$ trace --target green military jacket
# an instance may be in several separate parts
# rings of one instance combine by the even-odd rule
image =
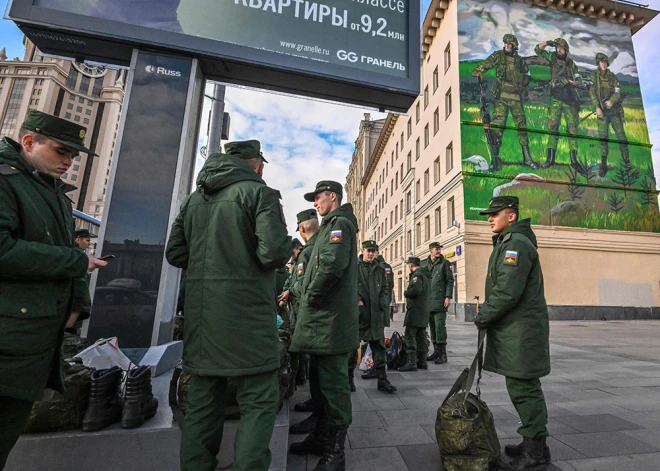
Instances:
[[[526,98],[526,88],[531,79],[527,65],[524,59],[516,52],[508,56],[504,50],[498,50],[493,53],[478,66],[473,73],[478,73],[482,74],[495,67],[496,71],[496,86],[492,89],[492,93],[498,98],[502,97],[504,98],[520,100]]]
[[[573,60],[568,56],[564,61],[558,57],[557,53],[544,50],[542,50],[538,44],[535,48],[535,54],[540,57],[550,62],[551,72],[551,96],[570,105],[579,107],[580,101],[578,90],[568,81],[572,81],[579,86],[582,82],[582,77],[577,66]]]
[[[356,234],[358,226],[351,203],[343,205],[324,217],[319,230],[315,235],[316,240],[308,260],[301,285],[301,298],[295,332],[293,336],[290,351],[323,355],[332,355],[352,352],[357,349],[359,343],[358,332],[357,259]]]
[[[422,264],[427,271],[430,281],[430,312],[448,312],[444,305],[445,298],[453,298],[454,278],[449,263],[445,258],[441,256],[432,263],[430,255]]]
[[[529,218],[513,224],[501,233],[493,237],[494,248],[489,260],[488,272],[486,278],[486,297],[475,320],[476,325],[487,329],[487,343],[484,364],[484,369],[510,377],[522,379],[539,378],[550,373],[549,339],[549,319],[544,293],[543,277],[537,249],[536,238],[531,228]]]
[[[316,234],[314,234],[307,242],[300,252],[295,263],[290,277],[285,286],[285,290],[289,289],[289,303],[291,307],[291,322],[292,330],[295,330],[301,295],[301,284],[304,277],[305,269],[307,265],[309,256],[310,255],[316,239]]]
[[[186,269],[185,316],[183,368],[194,374],[216,376],[238,376],[251,375],[278,369],[280,365],[276,299],[273,294],[275,283],[274,272],[285,265],[291,254],[291,241],[281,212],[279,192],[268,187],[260,176],[240,157],[217,153],[208,158],[197,178],[197,189],[182,204],[180,213],[174,221],[166,249],[167,261],[174,266]]]
[[[388,295],[387,303],[388,307],[384,314],[384,326],[389,328],[390,324],[390,307],[392,303],[392,299],[394,286],[394,274],[391,266],[385,261],[383,256],[379,254],[378,260],[385,271],[386,279],[386,287]]]
[[[58,391],[63,391],[63,366],[60,350],[66,322],[71,312],[74,296],[74,285],[87,273],[88,259],[86,254],[74,246],[74,225],[71,200],[66,196],[74,187],[50,176],[37,173],[20,155],[20,145],[6,137],[0,144],[0,395],[33,401],[41,398],[45,386]]]
[[[598,69],[591,73],[591,80],[594,85],[590,87],[589,92],[592,104],[595,108],[599,108],[605,113],[622,113],[623,111],[621,100],[621,95],[619,81],[615,74],[608,69],[603,73]],[[608,100],[613,104],[612,108],[608,110],[603,103]]]
[[[358,300],[362,301],[363,305],[359,307],[359,331],[360,339],[367,341],[376,340],[384,340],[384,320],[386,316],[389,320],[389,301],[387,277],[385,270],[382,265],[378,260],[368,263],[361,259],[358,264]]]
[[[404,326],[423,328],[427,327],[429,322],[430,284],[426,269],[419,267],[409,275],[409,284],[404,293],[406,300],[406,311],[404,321]]]

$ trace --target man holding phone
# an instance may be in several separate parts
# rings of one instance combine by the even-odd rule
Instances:
[[[0,267],[0,369],[0,469],[3,469],[9,454],[26,424],[34,401],[40,399],[46,387],[59,391],[63,390],[63,375],[60,349],[67,320],[71,312],[75,296],[74,285],[87,273],[107,264],[74,247],[74,225],[71,200],[65,195],[76,188],[63,182],[60,178],[69,168],[79,151],[94,154],[83,145],[86,128],[57,117],[31,109],[21,127],[18,142],[6,137],[0,141]]]

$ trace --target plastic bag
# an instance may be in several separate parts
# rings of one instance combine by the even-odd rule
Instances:
[[[85,366],[100,369],[106,369],[116,365],[123,370],[128,371],[132,363],[129,358],[125,356],[118,346],[118,340],[116,336],[108,339],[100,339],[95,343],[78,354],[73,358],[80,358]]]
[[[369,369],[373,367],[373,356],[372,351],[370,345],[367,345],[366,353],[363,356],[359,366],[359,370],[363,371],[367,371]]]

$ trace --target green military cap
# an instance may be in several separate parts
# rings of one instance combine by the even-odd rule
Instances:
[[[302,247],[303,243],[302,245],[301,241],[296,238],[293,238],[292,241],[292,249],[293,249],[297,247]]]
[[[601,52],[600,52],[596,54],[596,58],[595,59],[597,66],[600,61],[603,61],[606,62],[609,66],[610,62],[609,57],[605,54]]]
[[[269,163],[264,157],[261,151],[261,146],[259,140],[248,140],[246,141],[235,141],[225,144],[225,153],[239,156],[244,159],[261,158],[265,163]]]
[[[433,242],[429,244],[429,249],[433,248],[437,248],[440,249],[444,247],[439,243],[437,242]]]
[[[519,209],[519,201],[518,197],[512,196],[498,196],[491,199],[489,203],[489,208],[480,212],[481,215],[487,215],[496,213],[504,209],[509,208],[517,210]]]
[[[297,224],[298,226],[303,222],[307,221],[311,219],[318,219],[317,212],[315,209],[308,209],[303,211],[302,211],[297,214]],[[296,231],[298,231],[298,228],[296,228]]]
[[[38,133],[57,141],[72,149],[96,156],[96,154],[84,146],[83,144],[87,131],[85,127],[79,125],[61,118],[35,110],[30,110],[27,115],[22,125],[25,130]]]
[[[87,229],[77,229],[75,232],[75,237],[78,238],[78,237],[85,238],[96,238],[97,236],[90,233],[91,232]]]
[[[413,264],[413,265],[417,266],[421,266],[421,261],[419,257],[412,257],[412,256],[407,259],[407,263]]]
[[[515,35],[511,34],[505,34],[503,38],[503,43],[506,44],[512,44],[516,49],[519,47],[519,43],[517,38]]]
[[[339,195],[343,195],[343,188],[341,184],[335,181],[321,181],[318,182],[314,191],[304,195],[305,200],[313,202],[316,194],[326,191],[334,192]]]
[[[365,249],[369,249],[378,251],[379,250],[379,246],[377,244],[375,240],[367,240],[362,243],[362,248]]]

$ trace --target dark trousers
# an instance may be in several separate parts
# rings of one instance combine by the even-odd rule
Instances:
[[[447,312],[433,311],[430,314],[430,326],[431,340],[433,344],[446,344],[447,342],[446,320]]]
[[[11,451],[27,424],[32,407],[34,401],[30,401],[4,396],[0,396],[0,470],[4,469],[5,464]]]
[[[547,423],[547,408],[540,381],[538,378],[530,379],[521,379],[506,377],[506,384],[509,395],[514,406],[519,416],[522,425],[518,428],[517,432],[524,437],[529,438],[539,438],[548,436]]]
[[[367,342],[372,351],[373,365],[374,369],[386,369],[386,361],[385,344],[384,340],[372,340]],[[349,369],[355,369],[357,362],[357,351],[349,353],[349,358],[348,363]],[[364,350],[366,353],[366,346]]]
[[[232,471],[267,471],[272,460],[269,446],[275,422],[279,397],[278,372],[275,370],[259,374],[238,377],[238,386],[237,397],[241,416],[234,446],[235,455]],[[220,449],[223,433],[225,405],[228,385],[228,377],[204,376],[192,375],[188,394],[189,408],[183,422],[180,452],[181,471],[214,471],[218,463],[216,456]]]
[[[409,360],[416,359],[425,361],[428,353],[428,345],[426,333],[426,329],[423,327],[415,327],[405,326],[404,343]]]
[[[348,382],[348,354],[330,355],[315,355],[310,355],[309,376],[310,390],[315,407],[319,406],[323,417],[329,427],[348,427],[352,422],[352,412],[351,395]]]

